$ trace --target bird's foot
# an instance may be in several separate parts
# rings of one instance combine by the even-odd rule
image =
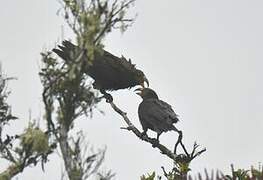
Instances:
[[[106,95],[105,93],[103,97],[105,98],[107,103],[109,103],[113,102],[113,97],[109,94],[107,93]]]
[[[110,94],[105,91],[105,89],[100,89],[100,91],[103,95],[103,96],[106,100],[107,103],[109,103],[113,102],[113,98]],[[93,84],[94,84],[94,83],[93,82]]]
[[[159,143],[159,139],[153,139],[152,146],[153,148],[157,147],[157,146]]]
[[[141,133],[141,139],[145,139],[144,138],[148,137],[146,132],[145,131]]]

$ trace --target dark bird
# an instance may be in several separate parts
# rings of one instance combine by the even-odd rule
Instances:
[[[101,92],[107,100],[107,102],[112,102],[112,96],[106,92],[106,90],[110,91],[128,88],[131,88],[137,85],[141,85],[143,88],[145,81],[149,87],[149,83],[143,72],[135,67],[135,65],[131,63],[131,60],[128,60],[122,56],[123,57],[117,57],[107,51],[103,50],[102,52],[95,51],[93,61],[90,63],[88,63],[87,53],[83,54],[81,61],[84,61],[85,73],[94,79],[93,87]],[[73,44],[69,41],[66,40],[61,43],[63,44],[58,46],[58,49],[53,49],[53,53],[54,52],[65,61],[71,61],[75,59],[80,56],[81,52],[83,52],[79,47]]]
[[[150,129],[156,132],[157,132],[157,139],[159,142],[159,136],[164,132],[166,132],[172,130],[179,132],[179,131],[173,124],[173,123],[177,123],[179,121],[177,115],[169,104],[159,99],[157,94],[152,89],[148,88],[139,88],[134,91],[138,91],[140,92],[135,93],[141,96],[143,100],[140,104],[138,110],[139,119],[143,129],[143,134],[146,134],[147,130]]]

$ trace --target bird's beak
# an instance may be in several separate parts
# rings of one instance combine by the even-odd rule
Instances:
[[[142,96],[142,92],[143,88],[138,88],[133,91],[136,92],[137,95]]]
[[[149,82],[147,78],[146,77],[145,75],[143,78],[143,83],[142,81],[141,85],[144,89],[145,87],[144,83],[146,83],[148,88],[149,86]]]

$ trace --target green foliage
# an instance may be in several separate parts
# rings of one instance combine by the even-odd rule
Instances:
[[[191,169],[189,167],[190,163],[188,162],[178,162],[177,164],[178,170],[177,171],[181,174],[187,174]]]
[[[11,107],[5,102],[8,95],[5,88],[8,78],[4,78],[0,73],[0,152],[2,157],[12,163],[8,169],[0,174],[0,180],[8,180],[17,174],[23,171],[25,167],[41,162],[42,167],[47,160],[47,156],[57,147],[56,144],[60,143],[61,150],[65,165],[66,170],[70,179],[86,179],[92,174],[96,173],[104,158],[105,150],[103,150],[90,156],[85,156],[86,149],[79,145],[79,139],[72,145],[69,141],[68,132],[73,126],[73,122],[82,115],[92,115],[92,111],[95,106],[100,100],[97,93],[92,89],[90,79],[85,73],[83,63],[91,64],[94,57],[94,51],[101,52],[103,47],[102,41],[109,32],[116,28],[124,32],[134,19],[126,18],[126,11],[135,0],[125,0],[121,1],[115,0],[110,5],[110,1],[106,0],[62,0],[64,12],[64,16],[68,24],[75,34],[78,45],[81,49],[80,54],[71,61],[65,61],[54,58],[50,52],[41,53],[43,66],[39,74],[43,85],[43,91],[42,95],[45,108],[45,118],[48,128],[46,133],[31,123],[22,135],[9,136],[5,139],[2,138],[2,128],[11,120],[17,119],[11,112]],[[105,175],[100,174],[101,179],[109,180],[115,175],[109,171]],[[21,140],[17,147],[13,147],[12,142],[18,139]],[[81,61],[83,55],[87,55],[87,62]],[[49,140],[54,142],[49,146]]]
[[[106,0],[62,0],[63,14],[66,21],[76,36],[77,45],[80,49],[78,53],[74,53],[70,54],[70,60],[64,59],[58,59],[53,57],[51,52],[47,52],[41,53],[43,66],[39,74],[44,89],[42,94],[46,112],[45,117],[47,121],[49,135],[53,135],[60,146],[66,170],[70,179],[86,179],[97,171],[104,158],[104,152],[95,154],[87,158],[83,153],[86,149],[80,146],[80,142],[81,136],[77,135],[77,140],[72,143],[69,140],[68,133],[73,127],[75,120],[82,115],[92,115],[92,111],[100,100],[97,93],[92,89],[91,82],[85,71],[85,67],[92,64],[95,52],[102,52],[103,45],[102,41],[107,34],[114,28],[128,27],[133,20],[125,18],[126,11],[131,3],[136,0],[122,1],[114,0],[110,6],[110,1]],[[100,176],[109,179],[113,177],[112,173],[108,172],[105,176]],[[89,58],[82,58],[84,56]]]
[[[189,167],[189,163],[177,162],[179,163],[175,163],[173,169],[171,171],[167,172],[166,171],[164,168],[163,166],[162,168],[164,176],[167,180],[179,180],[186,179],[187,175],[190,170]]]
[[[1,130],[2,126],[6,124],[11,120],[13,120],[17,119],[17,117],[13,116],[11,112],[11,108],[7,103],[6,101],[8,96],[10,93],[11,92],[7,91],[7,83],[10,79],[11,80],[15,78],[9,78],[2,74],[1,65],[0,66],[0,136],[1,134]]]
[[[256,169],[252,166],[250,170],[240,169],[235,170],[233,165],[231,165],[232,173],[232,175],[226,175],[225,178],[227,180],[259,180],[263,179],[263,167],[260,165],[258,169]]]
[[[12,134],[2,134],[4,128],[8,125],[10,120],[16,120],[17,118],[11,114],[11,107],[6,101],[8,96],[10,92],[7,91],[7,81],[14,78],[7,78],[0,73],[0,154],[1,160],[4,159],[9,162],[9,167],[4,171],[0,173],[0,180],[8,180],[10,179],[19,173],[23,171],[24,168],[31,165],[35,165],[39,162],[43,163],[42,164],[42,168],[44,167],[44,163],[47,161],[47,157],[52,151],[52,147],[49,147],[48,137],[43,131],[38,128],[33,126],[33,124],[29,124],[28,129],[27,127],[22,135]],[[20,139],[20,143],[16,142]]]
[[[252,166],[250,170],[240,169],[235,170],[233,165],[231,165],[231,171],[232,171],[231,175],[224,175],[222,172],[218,171],[217,170],[215,174],[213,170],[210,174],[209,174],[205,168],[205,177],[201,177],[203,176],[199,173],[198,174],[198,179],[200,180],[204,179],[209,180],[215,180],[213,179],[220,180],[262,180],[263,178],[263,170],[262,166],[258,166],[260,167],[257,169]],[[194,179],[192,174],[192,176],[188,176],[188,179],[190,180]]]
[[[263,180],[263,167],[260,165],[258,169],[257,169],[252,166],[250,170],[240,169],[235,170],[233,166],[234,165],[231,165],[232,173],[231,175],[225,175],[220,171],[217,170],[214,174],[214,171],[211,171],[211,173],[208,173],[207,169],[204,170],[204,176],[201,175],[201,173],[198,173],[197,176],[193,175],[184,176],[177,168],[173,168],[171,172],[166,172],[163,167],[162,167],[164,174],[165,179],[168,180],[187,180],[185,179],[191,180],[195,179],[204,180]],[[152,174],[148,174],[147,178],[146,176],[141,176],[141,180],[157,180],[155,179],[156,177],[155,172]],[[160,176],[157,176],[159,180],[162,179]]]
[[[48,152],[49,148],[48,137],[44,132],[37,127],[33,127],[35,126],[33,124],[29,124],[28,128],[26,128],[24,133],[20,136],[20,140],[21,140],[20,144],[22,147],[22,149],[29,151],[27,152],[32,154],[35,153],[40,154]]]
[[[82,172],[80,168],[74,167],[71,172],[70,175],[70,179],[73,180],[81,180],[82,178]]]
[[[263,167],[261,166],[260,165],[258,169],[255,169],[252,165],[251,170],[251,174],[252,178],[254,178],[263,179]]]
[[[115,173],[112,173],[110,170],[106,172],[100,172],[96,175],[98,176],[98,180],[110,180],[114,178],[115,177]]]
[[[143,175],[142,177],[141,175],[141,180],[154,180],[156,176],[155,172],[151,173],[153,174],[147,174],[147,176]]]
[[[89,78],[87,77],[83,68],[83,62],[78,61],[78,59],[71,61],[64,61],[53,58],[51,52],[41,53],[42,57],[43,67],[40,73],[41,80],[44,87],[43,96],[43,100],[45,104],[46,112],[46,117],[48,124],[49,128],[54,125],[52,118],[52,114],[55,109],[58,123],[62,123],[69,130],[73,121],[77,118],[83,114],[87,115],[91,115],[93,107],[100,101],[97,94],[92,89]],[[58,102],[58,106],[54,105]]]
[[[14,78],[9,78],[5,76],[2,72],[1,65],[0,66],[0,155],[7,158],[8,156],[9,150],[13,145],[12,146],[12,141],[14,138],[14,136],[5,135],[6,137],[7,138],[3,138],[3,134],[2,133],[5,126],[9,124],[9,121],[18,119],[16,118],[18,117],[13,116],[11,111],[11,107],[7,102],[8,95],[11,93],[7,90],[7,82]]]
[[[249,173],[248,175],[249,171],[250,170],[239,169],[237,170],[232,172],[233,174],[233,176],[232,177],[228,175],[225,177],[230,180],[238,178],[238,179],[243,180],[249,179]]]
[[[102,41],[108,33],[112,31],[112,29],[120,29],[122,33],[130,26],[133,21],[133,18],[126,18],[126,11],[135,0],[126,0],[120,1],[116,0],[112,3],[108,0],[93,0],[89,1],[83,0],[63,0],[64,17],[70,27],[75,33],[78,46],[86,50],[89,63],[91,63],[94,57],[94,51],[101,51],[103,47]]]
[[[1,175],[0,173],[0,180],[11,180],[11,178],[10,174],[6,173],[2,173]]]

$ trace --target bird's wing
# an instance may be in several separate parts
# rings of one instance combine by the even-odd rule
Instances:
[[[123,57],[118,57],[104,50],[103,54],[96,54],[94,63],[92,69],[90,69],[91,74],[99,81],[103,84],[104,88],[108,90],[114,90],[128,88],[132,87],[139,84],[136,79],[136,72],[137,70],[133,64],[129,61]]]
[[[60,57],[64,60],[67,61],[71,61],[75,59],[75,58],[79,56],[80,52],[81,52],[79,48],[70,42],[71,41],[64,40],[62,43],[62,45],[58,45],[58,46],[57,50],[55,47],[52,51],[54,52]]]
[[[134,64],[132,64],[130,60],[128,60],[123,57],[118,57],[104,50],[105,51],[99,52],[101,51],[95,51],[94,61],[90,64],[85,64],[85,73],[92,77],[95,81],[94,85],[99,89],[110,90],[115,90],[133,87],[140,84],[138,79],[138,75],[142,76],[143,80],[143,72],[142,74],[136,69]],[[62,42],[62,45],[59,45],[58,48],[53,49],[53,53],[54,52],[65,61],[71,61],[75,60],[79,56],[82,51],[79,47],[73,44],[69,41],[66,40]],[[84,63],[87,59],[87,56],[83,56]]]
[[[175,128],[172,124],[177,122],[178,120],[177,116],[173,110],[172,110],[171,106],[163,101],[156,99],[148,99],[143,101],[139,107],[139,117],[143,126],[144,123],[149,128],[157,132],[161,132],[171,130]]]
[[[179,121],[178,116],[174,111],[172,108],[172,106],[165,102],[161,100],[158,100],[154,101],[156,105],[157,106],[161,109],[162,109],[163,112],[171,119],[173,123],[177,123],[175,122]]]
[[[132,71],[136,69],[134,64],[131,63],[131,60],[127,60],[124,56],[120,57],[115,56],[109,52],[105,50],[102,53],[98,52],[96,52],[95,57],[98,61],[98,63],[99,67],[101,64],[109,66],[115,70],[113,71],[121,71],[123,72]],[[54,48],[53,51],[54,52],[63,59],[66,60],[74,58],[80,53],[80,48],[75,45],[69,41],[68,40],[64,40],[62,43],[62,45],[58,45],[58,48]]]
[[[124,56],[120,57],[115,56],[107,51],[104,51],[104,55],[108,61],[112,61],[112,65],[113,67],[119,69],[117,70],[127,71],[127,70],[131,71],[136,69],[135,66],[135,64],[132,64],[131,60],[127,60]]]

